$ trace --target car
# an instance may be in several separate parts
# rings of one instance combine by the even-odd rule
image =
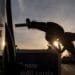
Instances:
[[[48,49],[43,50],[39,50],[35,49],[34,51],[34,49],[30,50],[24,49],[25,50],[19,49],[17,49],[16,46],[14,36],[13,26],[12,21],[11,6],[11,0],[6,0],[6,3],[5,0],[4,1],[4,2],[6,6],[6,14],[7,24],[6,22],[2,23],[4,24],[4,29],[6,29],[1,31],[4,31],[5,35],[4,33],[5,37],[4,35],[5,43],[3,41],[3,44],[1,42],[0,44],[2,44],[3,46],[3,56],[2,54],[0,59],[1,59],[2,68],[1,70],[2,74],[7,75],[11,74],[16,75],[25,75],[23,74],[28,75],[51,75],[49,74],[55,75],[59,75],[59,65],[60,67],[59,63],[60,64],[59,60],[59,56],[57,52],[57,50],[56,48],[52,49],[50,46]]]
[[[22,50],[17,50],[16,54],[17,52],[16,57],[17,55],[17,62],[18,62],[24,65],[25,66],[25,70],[23,69],[21,73],[25,73],[24,74],[27,75],[26,73],[28,73],[29,71],[30,75],[32,75],[33,71],[35,74],[33,75],[36,75],[37,72],[38,74],[39,75],[42,73],[42,75],[45,74],[46,75],[50,75],[50,74],[54,75],[58,75],[59,71],[59,60],[58,62],[59,58],[58,60],[58,54],[53,52],[52,49],[46,49],[42,50],[41,48],[41,50],[35,49],[31,49],[33,50],[29,49],[31,50],[23,49],[25,50],[20,49]]]

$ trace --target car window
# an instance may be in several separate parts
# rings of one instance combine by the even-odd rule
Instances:
[[[26,18],[28,18],[32,21],[43,22],[54,22],[58,24],[63,27],[63,28],[65,32],[69,32],[74,33],[75,36],[75,0],[11,0],[12,8],[12,17],[14,30],[15,40],[16,47],[17,49],[15,50],[20,50],[19,54],[20,54],[22,59],[21,61],[25,61],[25,62],[27,61],[32,63],[34,60],[35,58],[35,60],[43,63],[46,62],[49,63],[46,61],[41,62],[43,61],[41,59],[46,58],[46,56],[44,57],[43,57],[46,53],[44,55],[40,52],[42,54],[36,54],[32,52],[32,54],[33,55],[28,54],[28,60],[27,58],[27,54],[22,51],[22,50],[26,51],[24,50],[31,50],[31,52],[34,48],[35,51],[37,49],[41,51],[41,49],[50,50],[53,52],[54,51],[59,49],[50,49],[52,48],[48,47],[48,43],[45,38],[46,33],[42,31],[35,29],[28,29],[27,27],[23,27],[17,28],[16,29],[15,24],[26,23]],[[75,67],[73,67],[74,65],[70,65],[73,64],[74,63],[75,64],[75,48],[73,43],[72,45],[72,41],[68,43],[67,39],[68,40],[70,39],[66,38],[65,38],[66,40],[64,41],[65,43],[66,44],[62,45],[63,43],[63,42],[58,45],[60,47],[60,51],[62,46],[62,50],[63,51],[58,53],[58,55],[59,59],[60,57],[60,61],[55,61],[58,60],[56,56],[53,54],[51,55],[49,59],[52,58],[50,59],[54,60],[54,63],[60,62],[62,63],[61,66],[61,74],[63,75],[67,73],[70,73],[72,75],[74,74],[75,75],[74,73],[74,69]],[[54,41],[54,44],[57,45],[57,43],[58,42]],[[19,59],[20,59],[18,55],[17,57]],[[61,42],[59,40],[59,39],[57,41]],[[40,60],[41,61],[37,60],[38,59],[40,59]],[[25,57],[23,56],[22,55],[25,55]],[[70,64],[68,64],[68,63],[72,63]],[[75,42],[75,37],[74,40]],[[23,54],[21,55],[22,52]],[[60,46],[61,44],[61,48]],[[31,57],[31,61],[30,59]],[[54,66],[53,64],[52,66]],[[50,51],[49,52],[50,54]],[[47,58],[48,59],[48,56]]]
[[[27,0],[12,0],[12,13],[14,28],[15,37],[15,41],[17,46],[17,48],[22,49],[45,49],[47,48],[47,44],[48,44],[46,40],[45,39],[45,33],[41,31],[35,29],[31,30],[33,29],[28,29],[27,27],[15,28],[15,24],[20,23],[26,23],[26,18],[30,18],[30,20],[33,20],[43,22],[53,22],[57,23],[64,28],[64,30],[68,32],[68,31],[71,32],[75,32],[75,28],[74,23],[75,25],[74,17],[75,19],[74,13],[75,13],[74,9],[75,11],[74,4],[75,2],[72,0],[73,1],[69,0],[70,1],[66,0],[67,1],[63,0],[65,1],[61,0],[62,1],[56,0],[58,1],[52,0],[31,0],[33,1]]]

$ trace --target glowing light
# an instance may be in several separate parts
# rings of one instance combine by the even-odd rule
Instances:
[[[53,43],[53,45],[57,48],[59,48],[59,39],[56,39]]]
[[[53,44],[55,47],[59,48],[58,43],[59,45],[58,41],[54,41]]]
[[[65,56],[66,57],[70,56],[70,53],[66,50],[61,54],[61,58],[63,58]]]
[[[3,47],[4,49],[5,43],[4,39],[2,45]]]
[[[60,41],[58,40],[60,39],[58,39],[54,41],[53,44],[55,47],[59,49],[60,47],[61,51],[64,47]]]

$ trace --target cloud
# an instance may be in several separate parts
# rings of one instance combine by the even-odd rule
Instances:
[[[25,12],[24,11],[23,0],[18,0],[21,13]]]

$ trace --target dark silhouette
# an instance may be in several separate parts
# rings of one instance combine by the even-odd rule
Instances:
[[[38,29],[45,32],[46,34],[45,38],[48,42],[52,44],[53,40],[58,38],[61,39],[62,38],[63,40],[64,30],[59,24],[52,22],[40,22],[32,21],[31,23],[29,19],[26,19],[26,24],[28,27],[29,28]]]
[[[66,49],[73,54],[74,57],[75,55],[75,48],[73,42],[74,40],[75,42],[75,33],[67,32],[64,33],[64,38],[62,42],[62,43],[64,46],[63,50],[62,51],[62,52]]]
[[[61,53],[66,49],[68,49],[75,57],[75,50],[74,46],[72,42],[75,41],[75,33],[68,32],[64,32],[64,30],[59,24],[52,22],[42,22],[32,21],[31,22],[29,18],[26,19],[26,25],[25,23],[23,24],[16,24],[16,27],[26,26],[30,29],[38,29],[45,32],[46,36],[45,34],[45,39],[47,40],[49,44],[53,44],[52,43],[55,39],[59,39],[59,40],[64,46],[63,51],[62,49]]]
[[[62,49],[61,53],[66,49],[70,52],[75,56],[75,48],[72,42],[75,41],[75,33],[68,32],[64,32],[64,30],[59,24],[52,22],[40,22],[32,21],[31,23],[29,19],[26,19],[26,23],[28,26],[28,28],[38,29],[42,31],[46,32],[46,35],[45,39],[47,40],[49,44],[52,44],[53,40],[57,39],[61,40],[60,41],[64,46],[63,51]]]
[[[30,29],[37,29],[45,32],[45,38],[48,42],[48,43],[52,45],[54,43],[52,42],[58,39],[59,39],[59,40],[64,46],[64,48],[61,53],[66,49],[68,49],[74,56],[75,54],[74,45],[72,43],[73,40],[74,42],[75,38],[75,33],[64,32],[64,30],[59,24],[52,22],[44,22],[30,21],[30,19],[26,19],[26,25],[25,23],[23,24],[16,24],[16,27],[26,26]],[[58,53],[56,49],[52,49],[49,45],[47,50],[51,52],[49,52],[50,54],[48,55],[47,53],[48,57],[44,56],[46,57],[42,56],[44,57],[40,56],[41,55],[43,54],[38,55],[37,57],[37,54],[34,53],[35,55],[36,56],[32,55],[36,58],[35,62],[37,60],[38,63],[38,61],[41,62],[43,61],[43,59],[46,59],[44,58],[51,60],[49,61],[46,60],[46,64],[48,62],[50,65],[49,69],[50,67],[53,72],[53,75],[58,75],[58,70],[59,72],[58,65],[59,64],[58,60],[60,56],[58,54],[59,50]],[[29,62],[31,62],[35,59],[33,59]],[[26,58],[25,57],[27,58],[27,56],[23,57],[25,56],[22,57]],[[41,60],[36,59],[39,58],[41,59]],[[31,57],[31,56],[27,59],[27,60]],[[26,63],[26,59],[23,60],[25,60]],[[25,54],[27,55],[27,53]],[[48,56],[50,55],[50,57]],[[45,63],[44,61],[43,63]],[[57,52],[54,52],[55,51]],[[51,53],[52,52],[54,53]]]

